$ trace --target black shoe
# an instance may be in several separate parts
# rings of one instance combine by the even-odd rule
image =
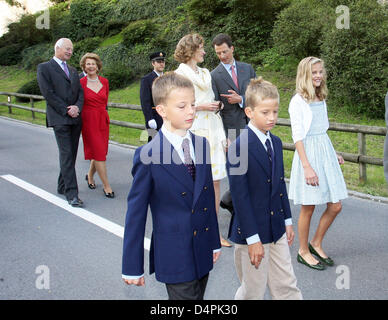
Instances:
[[[77,197],[73,197],[75,198],[68,200],[68,203],[73,207],[82,207],[83,205],[83,201]]]
[[[114,198],[115,196],[115,195],[113,191],[109,193],[105,192],[105,190],[103,190],[104,193],[106,197],[110,198]]]
[[[233,205],[229,205],[224,202],[221,199],[220,203],[220,207],[229,211],[232,215],[234,214],[234,210]]]
[[[89,188],[92,189],[96,189],[96,187],[95,183],[89,183],[88,180],[88,176],[86,173],[85,179],[87,182]]]
[[[318,270],[323,270],[325,269],[324,265],[320,262],[318,262],[318,263],[314,265],[312,264],[308,264],[302,257],[298,252],[297,259],[298,262],[303,264],[313,269]]]
[[[333,266],[334,264],[334,262],[330,257],[324,258],[318,254],[318,253],[310,243],[309,244],[309,249],[310,253],[314,254],[316,256],[325,264],[329,266]]]

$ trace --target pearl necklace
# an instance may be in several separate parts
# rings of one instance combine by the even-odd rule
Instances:
[[[98,77],[95,79],[91,79],[88,77],[87,76],[87,80],[92,82],[96,82],[99,81]]]

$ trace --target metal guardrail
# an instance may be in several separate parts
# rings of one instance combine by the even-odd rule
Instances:
[[[366,135],[374,135],[385,136],[388,128],[384,127],[370,126],[364,125],[337,123],[331,122],[328,130],[353,133],[357,133],[358,137],[358,153],[356,154],[337,151],[347,161],[359,164],[359,177],[360,181],[367,181],[366,166],[367,164],[381,166],[383,166],[383,159],[366,155]],[[4,106],[8,107],[9,113],[12,114],[12,108],[17,108],[33,112],[31,117],[35,119],[35,112],[42,113],[46,113],[45,110],[34,108],[34,100],[44,100],[44,97],[39,95],[33,95],[9,92],[0,92],[0,95],[4,95],[8,97],[8,102],[6,103],[0,102],[0,106]],[[121,121],[111,119],[109,124],[118,126],[143,130],[145,129],[145,125]],[[141,111],[140,105],[113,103],[108,103],[108,107],[121,109]],[[31,107],[22,106],[12,103],[12,97],[29,98]],[[278,118],[277,125],[291,127],[290,119]],[[293,151],[295,151],[295,147],[293,143],[287,143],[283,142],[283,149]]]

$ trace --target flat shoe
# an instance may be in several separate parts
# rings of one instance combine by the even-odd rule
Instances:
[[[115,195],[113,191],[109,193],[105,192],[105,190],[103,190],[104,193],[106,197],[110,198],[114,198],[115,196]]]
[[[68,200],[68,203],[73,207],[82,207],[83,205],[83,201],[77,197],[75,197],[73,198]]]
[[[88,176],[86,173],[85,179],[87,182],[89,188],[92,189],[96,189],[96,187],[95,183],[89,183]]]
[[[334,264],[334,262],[330,257],[324,258],[318,254],[318,253],[310,243],[309,244],[309,251],[316,256],[325,264],[329,266],[333,266]]]
[[[300,263],[305,265],[313,269],[318,270],[324,270],[325,268],[325,266],[321,263],[319,262],[316,264],[315,265],[307,263],[298,252],[297,259],[297,261]]]

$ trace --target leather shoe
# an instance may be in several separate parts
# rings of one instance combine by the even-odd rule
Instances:
[[[69,200],[68,201],[69,204],[73,207],[82,207],[83,205],[83,201],[77,197],[75,197]]]
[[[104,189],[103,191],[106,197],[110,198],[114,198],[115,196],[114,192],[113,191],[109,193],[107,193]]]
[[[310,243],[309,244],[309,251],[316,256],[325,264],[329,266],[333,266],[334,264],[334,262],[330,257],[324,258],[318,254],[318,253]]]
[[[96,189],[96,187],[95,183],[89,183],[88,176],[86,173],[85,179],[87,182],[89,188],[92,189]]]
[[[315,265],[307,263],[298,252],[297,259],[297,261],[300,263],[305,265],[313,269],[318,270],[323,270],[325,269],[324,265],[320,262],[319,262],[316,264]]]
[[[233,205],[229,205],[224,202],[221,199],[220,203],[220,207],[229,211],[232,216],[234,214],[234,210]]]

